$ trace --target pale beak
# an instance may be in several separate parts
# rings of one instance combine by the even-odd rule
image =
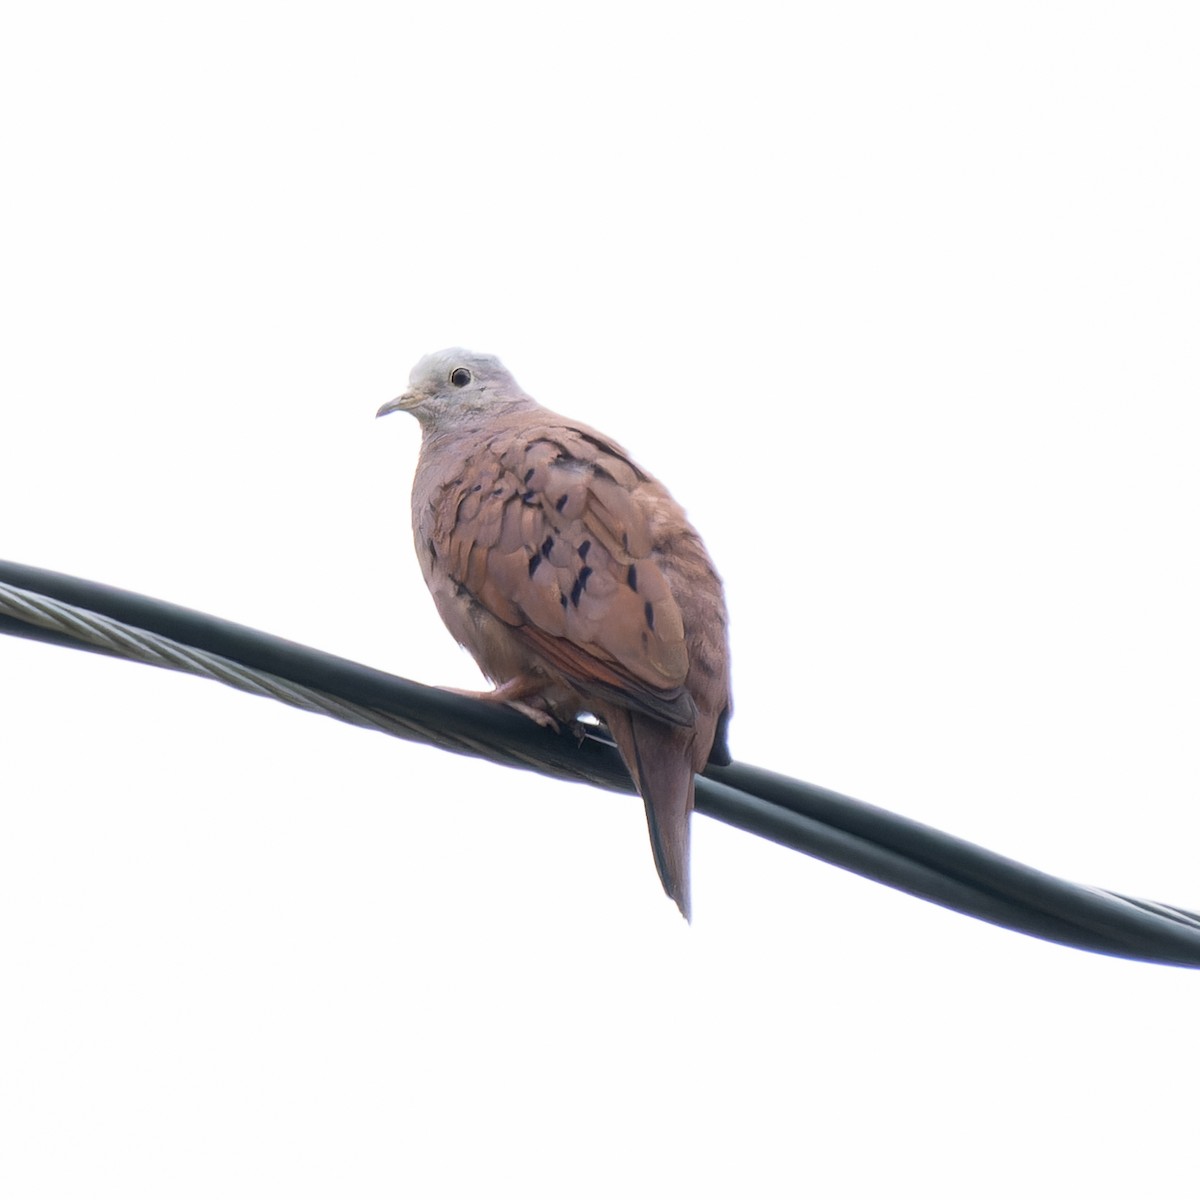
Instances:
[[[399,411],[406,411],[418,404],[421,398],[417,393],[407,392],[383,404],[376,413],[377,418]]]

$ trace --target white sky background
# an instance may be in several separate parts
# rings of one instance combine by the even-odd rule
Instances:
[[[612,6],[583,15],[556,5],[66,5],[11,10],[0,28],[1,556],[102,581],[211,612],[426,682],[475,687],[480,676],[439,624],[412,555],[407,513],[416,422],[372,419],[424,352],[456,343],[499,354],[534,396],[621,439],[687,506],[725,576],[733,619],[736,756],[897,810],[1067,878],[1200,908],[1200,612],[1198,18],[1189,4]],[[698,817],[694,827],[695,926],[684,926],[656,882],[639,802],[449,757],[164,672],[0,637],[0,1192],[7,1196],[1193,1195],[1200,975],[1078,953],[989,928]]]

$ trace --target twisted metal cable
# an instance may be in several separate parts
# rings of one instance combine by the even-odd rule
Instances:
[[[0,560],[0,631],[185,671],[357,725],[510,766],[617,791],[633,791],[631,780],[613,745],[582,729],[557,735],[502,706],[431,688],[231,622],[94,582]],[[999,926],[1075,948],[1164,965],[1200,967],[1200,914],[1182,908],[1071,883],[876,806],[742,762],[710,767],[696,781],[696,811],[922,899]]]
[[[429,724],[347,701],[321,690],[297,684],[270,673],[244,666],[232,660],[30,591],[0,582],[0,614],[38,627],[125,659],[214,680],[243,692],[275,700],[305,711],[332,717],[343,722],[409,740],[421,741],[447,750],[495,759],[497,748],[463,735],[449,735]],[[541,769],[542,764],[517,750],[507,755],[511,764]]]

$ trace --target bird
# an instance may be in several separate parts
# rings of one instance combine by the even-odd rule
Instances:
[[[699,536],[667,489],[609,436],[539,405],[495,357],[454,347],[424,356],[411,370],[407,391],[378,408],[377,418],[402,410],[417,418],[423,435],[412,487],[413,537],[422,573],[443,622],[495,687],[465,695],[511,706],[541,724],[556,727],[588,712],[605,723],[644,805],[653,856],[662,886],[687,921],[691,921],[690,826],[696,774],[712,763],[729,764],[727,728],[732,709],[727,612],[722,583]]]

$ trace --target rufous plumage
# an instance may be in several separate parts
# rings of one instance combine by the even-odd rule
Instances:
[[[612,440],[587,426],[549,411],[525,394],[498,359],[455,348],[428,355],[413,368],[407,392],[379,408],[378,415],[407,410],[421,423],[422,444],[412,490],[413,537],[424,577],[444,623],[497,687],[481,697],[510,705],[543,723],[568,722],[585,710],[604,720],[644,802],[654,857],[664,889],[690,920],[690,817],[694,802],[694,775],[711,761],[728,762],[724,729],[731,710],[727,618],[722,586],[701,540],[667,490]]]

